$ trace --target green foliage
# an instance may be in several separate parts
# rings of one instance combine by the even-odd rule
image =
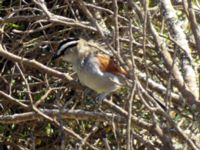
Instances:
[[[46,132],[47,136],[51,137],[49,136],[53,135],[54,131],[53,128],[52,128],[50,123],[49,122],[45,128],[45,134]]]

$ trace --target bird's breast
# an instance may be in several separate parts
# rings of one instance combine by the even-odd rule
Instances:
[[[119,86],[121,83],[119,77],[115,75],[108,73],[102,72],[99,67],[98,63],[95,63],[95,60],[91,59],[89,60],[80,62],[79,67],[76,67],[76,71],[78,75],[80,82],[91,89],[96,91],[97,93],[101,93],[110,92],[115,90],[121,86]]]

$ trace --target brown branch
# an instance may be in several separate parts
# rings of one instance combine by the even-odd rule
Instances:
[[[194,11],[194,7],[193,6],[192,1],[188,0],[183,0],[182,2],[184,3],[182,4],[186,6],[187,4],[185,3],[188,3],[188,8],[184,8],[187,9],[188,9],[188,14],[187,16],[192,30],[195,40],[196,44],[196,48],[200,56],[200,30],[198,26],[197,19],[196,21],[196,16]],[[187,11],[186,9],[185,11]]]
[[[101,29],[101,28],[97,21],[93,16],[91,12],[88,10],[83,1],[84,0],[79,0],[77,1],[81,9],[86,15],[88,18],[92,23],[93,24],[94,24],[98,32],[100,33],[101,37],[103,37],[103,39],[105,39],[105,35]]]
[[[184,92],[186,93],[187,91],[187,97],[188,97],[187,101],[190,105],[191,107],[194,103],[194,105],[199,106],[200,105],[199,98],[198,88],[197,84],[195,71],[192,64],[194,64],[194,62],[191,55],[191,50],[190,48],[184,32],[180,25],[178,24],[178,20],[174,9],[172,3],[171,5],[171,1],[166,0],[162,0],[161,3],[162,8],[164,17],[168,25],[168,29],[172,36],[184,49],[184,51],[180,47],[180,52],[182,52],[183,57],[181,61],[182,61],[184,74],[183,74],[185,86],[179,87],[180,92],[181,91],[185,91],[181,93],[185,95]]]
[[[108,14],[114,15],[114,12],[112,10],[102,7],[89,3],[85,2],[83,3],[88,7],[96,9],[100,11],[110,13]],[[129,20],[125,17],[118,14],[118,18],[124,21],[129,22]]]
[[[9,103],[20,106],[21,107],[27,109],[29,108],[29,106],[23,103],[22,103],[20,99],[17,99],[9,95],[2,91],[0,91],[0,93],[1,99],[0,100],[4,100],[2,99],[4,98],[7,103]]]
[[[150,90],[155,91],[159,93],[160,95],[165,96],[166,92],[167,92],[167,88],[161,84],[160,84],[156,82],[150,78],[149,77],[147,81],[146,78],[146,74],[142,73],[139,72],[138,75],[138,77],[141,81],[146,82],[147,82],[149,89],[152,89]],[[183,101],[184,101],[182,97],[177,94],[173,92],[171,92],[170,95],[171,99],[172,97],[172,102],[179,105],[183,103]]]
[[[128,111],[127,124],[127,135],[126,148],[127,150],[131,150],[131,134],[132,118],[132,114],[133,100],[135,93],[137,85],[136,85],[134,81],[132,88],[132,89],[128,103],[128,109],[127,113]],[[129,24],[129,45],[131,58],[132,64],[131,68],[132,68],[131,70],[133,75],[133,79],[137,79],[137,76],[135,72],[136,68],[134,57],[133,50],[132,39],[133,41],[132,26],[132,20],[131,13],[129,19],[130,19]]]
[[[40,0],[34,0],[34,3],[38,5],[41,8],[48,18],[48,21],[61,24],[66,26],[70,26],[71,28],[71,26],[83,28],[89,30],[94,31],[96,32],[97,30],[93,27],[87,24],[87,25],[73,19],[57,15],[54,14],[50,12],[46,6],[44,1]]]
[[[114,19],[115,33],[114,31],[115,35],[114,33],[115,44],[115,48],[118,53],[119,56],[120,54],[120,50],[119,35],[119,28],[118,13],[118,7],[117,0],[113,0],[114,14]]]
[[[104,103],[106,103],[104,104],[110,107],[110,109],[111,109],[115,112],[127,118],[128,114],[128,112],[123,109],[117,105],[116,105],[112,102],[105,99],[103,102]],[[147,130],[150,130],[152,126],[151,126],[152,124],[146,122],[142,119],[138,119],[138,118],[132,115],[131,117],[133,125],[132,123],[132,126],[135,126],[143,128]]]
[[[191,91],[186,87],[184,82],[183,77],[177,65],[174,65],[173,69],[172,70],[173,76],[175,79],[175,84],[181,92],[184,97],[189,104],[191,108],[195,108],[196,108],[200,107],[200,103],[197,99],[195,95],[194,96],[193,91]],[[154,26],[151,21],[151,17],[149,13],[148,15],[148,19],[147,24],[148,22],[148,27],[150,31],[153,36],[157,49],[161,50],[159,51],[164,59],[166,67],[170,70],[172,66],[173,61],[172,60],[170,53],[169,53],[165,44],[163,44],[162,40],[156,30]],[[127,1],[131,4],[129,6],[136,11],[137,15],[141,17],[138,18],[142,21],[140,22],[144,22],[144,18],[142,12],[138,6],[132,1]],[[191,75],[189,72],[190,68],[191,67],[189,67],[185,69],[187,69],[188,73],[187,75]],[[191,80],[195,80],[195,76],[194,78],[191,78]],[[195,109],[195,111],[200,111],[200,110],[197,110]],[[193,71],[193,69],[190,70]],[[193,106],[195,107],[192,107]]]
[[[127,150],[131,150],[131,131],[132,121],[131,117],[132,115],[133,99],[135,94],[136,88],[136,84],[134,84],[132,89],[130,98],[128,102],[128,109],[127,113],[128,111],[127,126],[127,135],[126,148]]]
[[[157,109],[150,107],[147,103],[147,102],[145,102],[147,100],[144,100],[141,94],[139,95],[142,101],[144,101],[144,103],[145,105],[150,111],[155,113],[156,114],[161,114],[170,124],[176,131],[178,133],[177,136],[185,140],[188,144],[189,145],[195,150],[198,149],[194,142],[185,134],[183,130],[179,127],[178,126],[167,113],[158,107],[155,108]],[[162,140],[166,142],[166,146],[165,144],[166,147],[171,149],[172,148],[171,141],[167,140],[167,136],[165,139],[166,140]],[[146,97],[147,97],[149,102],[150,99],[152,101],[150,96],[145,92],[144,92]],[[140,84],[140,87],[141,91],[144,90],[144,88],[143,90]]]
[[[46,73],[53,76],[63,79],[71,81],[72,79],[68,74],[57,71],[42,64],[35,60],[30,60],[26,58],[21,57],[4,50],[1,44],[0,46],[0,56],[2,56],[2,57],[14,62],[18,62],[19,64],[23,64],[23,65],[31,67],[29,68],[34,68],[44,73]]]
[[[86,111],[82,110],[73,110],[65,109],[60,112],[60,110],[56,109],[39,109],[41,112],[49,116],[50,117],[54,118],[58,117],[58,114],[61,113],[62,119],[68,119],[85,120],[89,121],[87,120],[102,122],[108,121],[109,122],[114,121],[121,124],[125,124],[126,123],[126,119],[120,116],[112,114],[112,113],[93,112]],[[43,117],[38,114],[35,112],[29,112],[25,113],[9,115],[1,115],[0,118],[0,123],[5,124],[16,124],[29,121],[39,120],[43,120]]]
[[[26,79],[24,74],[18,64],[19,63],[15,63],[15,64],[17,67],[26,85],[28,93],[28,95],[31,105],[32,110],[33,110],[40,116],[51,122],[55,124],[59,127],[62,125],[59,122],[48,115],[44,113],[34,105],[34,101],[32,96],[31,93],[30,87],[28,82],[27,79]],[[82,137],[80,136],[72,130],[64,126],[62,126],[63,130],[69,135],[81,141],[83,141]],[[90,144],[89,145],[90,147]]]
[[[42,15],[40,16],[36,16],[32,15],[28,16],[24,16],[20,15],[22,16],[17,16],[4,18],[0,18],[0,24],[9,23],[20,21],[32,22],[40,20],[45,18],[46,17]]]
[[[50,88],[49,88],[43,96],[41,96],[41,98],[34,104],[37,108],[37,106],[42,104],[42,102],[43,104],[46,98],[47,98],[52,91],[54,89]]]
[[[44,0],[33,0],[33,2],[39,6],[50,20],[51,17],[53,15],[49,12]]]
[[[167,145],[168,145],[168,138],[164,133],[162,129],[158,126],[154,127],[156,126],[152,124],[146,122],[141,119],[139,119],[136,117],[132,115],[131,118],[132,124],[132,128],[136,127],[134,126],[140,127],[150,132],[151,134],[156,135],[158,136],[161,141]],[[114,111],[127,118],[128,116],[128,112],[113,103],[112,102],[105,99],[103,102],[108,106]]]

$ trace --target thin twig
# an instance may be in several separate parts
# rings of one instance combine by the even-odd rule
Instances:
[[[56,76],[56,77],[68,80],[72,80],[72,79],[68,74],[64,73],[62,73],[53,69],[42,64],[35,60],[30,60],[26,58],[21,57],[4,50],[2,47],[2,45],[0,45],[0,56],[4,57],[5,58],[14,62],[16,62],[20,63],[24,65],[31,66],[29,67],[34,68],[40,70],[42,72],[44,72],[50,75]]]
[[[114,21],[115,29],[114,36],[115,44],[115,48],[118,53],[119,57],[120,55],[120,50],[119,35],[119,28],[118,13],[118,7],[117,0],[113,0],[114,14]]]

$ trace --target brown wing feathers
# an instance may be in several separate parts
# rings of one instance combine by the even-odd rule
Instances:
[[[113,59],[112,60],[109,56],[101,54],[97,54],[97,58],[99,59],[100,65],[100,69],[104,72],[110,72],[117,75],[125,75],[127,78],[128,74],[122,67],[121,67],[114,62]]]

